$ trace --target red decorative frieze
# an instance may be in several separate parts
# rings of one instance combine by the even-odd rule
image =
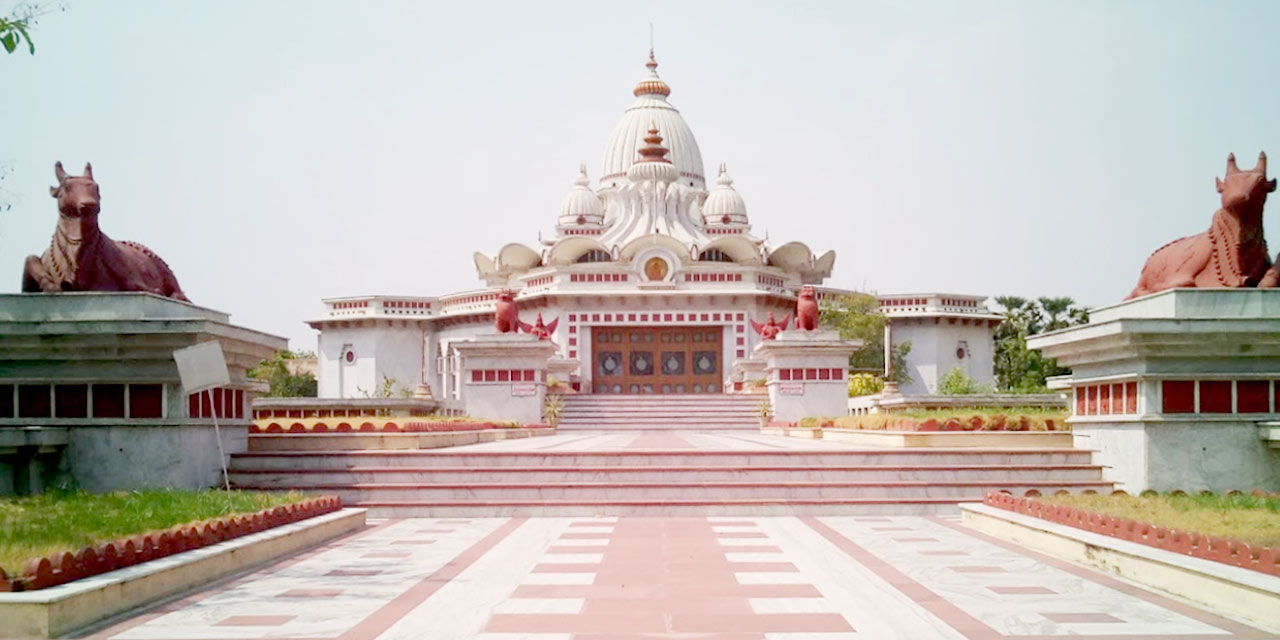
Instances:
[[[1232,382],[1228,380],[1202,380],[1199,384],[1199,396],[1200,400],[1199,409],[1200,413],[1232,413]]]
[[[484,382],[532,382],[536,381],[536,374],[534,369],[510,370],[476,369],[471,371],[471,382],[475,383]]]
[[[812,381],[823,380],[821,381],[843,380],[844,374],[844,369],[838,368],[786,368],[777,370],[778,381]]]
[[[244,399],[243,390],[218,388],[211,390],[212,404],[210,404],[210,393],[202,392],[188,395],[188,417],[197,418],[212,418],[215,414],[219,418],[234,418],[238,419],[244,417]]]
[[[1263,380],[1244,380],[1236,382],[1236,413],[1271,413],[1270,382]]]

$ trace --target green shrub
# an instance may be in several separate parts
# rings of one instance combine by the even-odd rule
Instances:
[[[875,394],[883,391],[884,385],[884,379],[868,373],[851,374],[848,379],[848,397],[856,397]]]

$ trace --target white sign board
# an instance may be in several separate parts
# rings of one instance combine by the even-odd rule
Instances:
[[[779,391],[781,395],[798,396],[804,396],[804,383],[781,383],[779,386]]]
[[[536,395],[536,385],[532,384],[513,384],[511,387],[511,397],[531,397]]]
[[[178,368],[181,382],[187,395],[205,390],[230,385],[230,379],[224,356],[219,342],[215,340],[201,343],[174,351],[174,358]]]

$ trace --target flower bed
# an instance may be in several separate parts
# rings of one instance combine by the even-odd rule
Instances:
[[[1181,554],[1224,563],[1280,577],[1280,555],[1275,548],[1251,544],[1237,540],[1177,530],[1145,522],[1103,514],[1040,500],[1033,495],[1019,498],[1005,492],[989,492],[984,499],[984,504],[1088,531],[1150,546]]]
[[[806,425],[807,418],[801,421],[801,426],[817,426],[869,430],[923,432],[954,431],[1069,431],[1070,427],[1065,422],[1066,414],[1026,415],[997,414],[950,414],[917,416],[897,414],[872,414],[823,419],[816,425]]]
[[[29,560],[21,575],[9,576],[0,568],[0,592],[37,590],[108,572],[186,551],[192,550],[335,511],[341,508],[341,499],[331,496],[323,496],[247,514],[234,515],[175,526],[170,528],[85,547],[76,553],[68,552]]]

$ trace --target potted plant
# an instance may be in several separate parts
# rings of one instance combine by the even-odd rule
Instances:
[[[773,410],[768,397],[762,399],[757,408],[757,412],[760,422],[761,428],[767,427],[773,414]]]
[[[543,413],[548,425],[552,427],[556,427],[562,415],[564,408],[564,401],[562,395],[558,393],[549,393],[545,396]]]

